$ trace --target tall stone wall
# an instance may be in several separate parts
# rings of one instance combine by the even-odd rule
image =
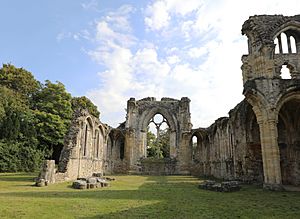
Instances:
[[[189,107],[190,101],[187,97],[184,97],[179,100],[165,97],[158,101],[153,96],[139,100],[135,100],[135,98],[130,98],[127,103],[127,113],[125,127],[125,158],[128,163],[128,170],[137,173],[141,172],[143,169],[140,161],[147,156],[147,128],[151,119],[157,114],[162,115],[166,120],[168,124],[170,133],[170,158],[173,158],[177,160],[176,173],[179,174],[189,173],[191,158],[191,151],[189,145],[189,136],[192,125],[190,119],[190,111]]]
[[[223,117],[218,119],[209,128],[203,129],[197,129],[193,130],[192,135],[197,137],[197,145],[194,149],[193,163],[191,167],[192,174],[208,176],[225,179],[236,179],[248,182],[257,182],[261,183],[263,180],[263,175],[261,151],[259,132],[255,116],[249,104],[244,100],[229,112],[229,117]]]
[[[75,179],[79,177],[86,177],[90,176],[94,173],[104,173],[104,150],[107,140],[107,136],[110,129],[107,125],[101,123],[99,119],[94,117],[87,111],[82,109],[83,110],[77,110],[74,114],[68,133],[65,138],[65,142],[60,157],[58,168],[50,183]],[[47,168],[44,168],[39,176],[42,176],[49,171]]]
[[[105,152],[104,157],[105,163],[104,167],[104,171],[106,174],[119,173],[127,173],[128,171],[128,163],[126,159],[125,158],[125,133],[124,124],[123,122],[120,126],[115,129],[111,129],[110,133],[109,133]]]
[[[298,144],[299,134],[299,114],[291,112],[299,108],[300,91],[299,93],[300,75],[300,16],[266,15],[260,16],[252,16],[243,24],[242,33],[246,35],[248,39],[248,54],[244,55],[242,59],[243,63],[242,67],[243,73],[244,89],[243,93],[248,101],[252,106],[256,116],[259,126],[261,141],[263,163],[264,175],[264,187],[274,189],[281,188],[282,183],[287,184],[300,185],[299,176],[299,154],[296,149]],[[283,77],[282,67],[286,67],[289,77]],[[292,152],[294,155],[287,155]]]

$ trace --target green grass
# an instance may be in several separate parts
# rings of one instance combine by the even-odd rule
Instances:
[[[300,218],[300,192],[275,192],[265,191],[258,187],[252,186],[243,186],[242,191],[231,193],[220,193],[198,189],[197,186],[201,180],[188,176],[114,176],[117,180],[111,183],[111,187],[99,189],[85,190],[77,190],[70,188],[71,182],[55,184],[45,187],[40,188],[32,186],[34,174],[23,174],[0,174],[0,218],[49,218],[53,219],[62,218],[281,218]]]

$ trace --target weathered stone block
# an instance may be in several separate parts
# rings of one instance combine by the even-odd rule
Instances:
[[[87,182],[83,180],[77,180],[73,182],[72,187],[76,189],[87,189]]]

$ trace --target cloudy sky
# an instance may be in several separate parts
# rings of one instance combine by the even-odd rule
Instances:
[[[249,1],[219,0],[151,0],[54,0],[50,1],[30,0],[23,1],[13,0],[1,0],[0,23],[1,27],[0,42],[0,63],[10,63],[31,71],[38,80],[60,81],[65,84],[68,91],[74,96],[86,95],[96,104],[101,112],[101,120],[113,126],[117,125],[125,120],[126,101],[131,97],[140,98],[151,96],[158,98],[165,97],[180,98],[186,96],[191,99],[191,114],[194,127],[207,127],[219,117],[224,116],[242,99],[241,55],[247,54],[247,38],[241,35],[241,26],[249,16],[257,14],[275,14],[294,15],[299,13],[299,0],[253,0]]]

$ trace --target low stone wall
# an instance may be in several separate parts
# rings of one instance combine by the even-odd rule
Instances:
[[[175,159],[167,158],[158,159],[152,158],[143,158],[145,159],[141,159],[140,173],[142,174],[153,175],[170,175],[175,174],[176,170],[176,165],[177,161]]]

